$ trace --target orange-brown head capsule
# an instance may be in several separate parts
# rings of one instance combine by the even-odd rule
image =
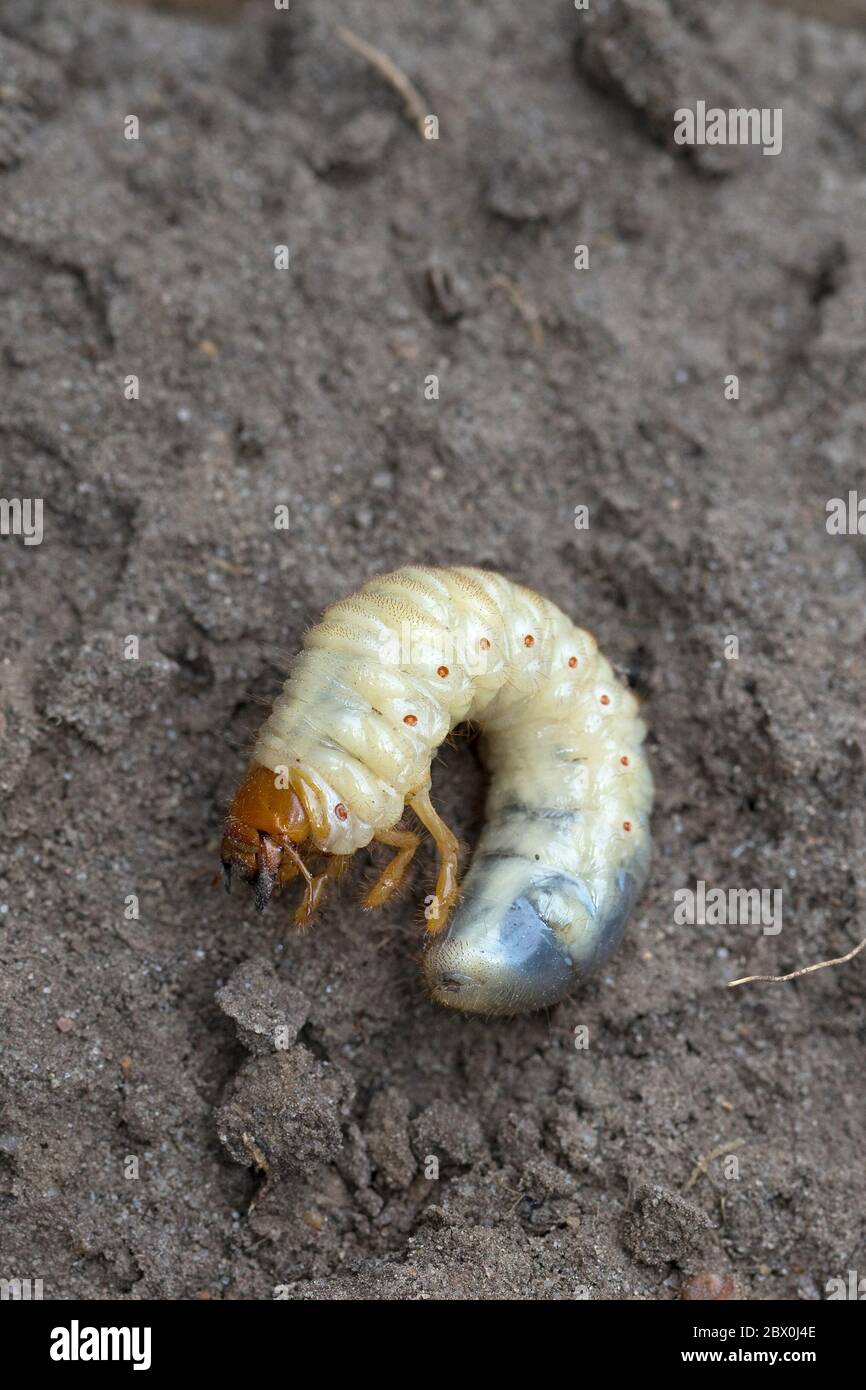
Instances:
[[[294,788],[280,786],[275,772],[261,765],[253,764],[234,796],[228,810],[221,850],[221,857],[228,890],[233,868],[246,880],[254,883],[256,908],[263,910],[281,873],[284,856],[288,854],[294,863],[300,863],[293,846],[303,843],[309,836],[308,819],[302,803]]]

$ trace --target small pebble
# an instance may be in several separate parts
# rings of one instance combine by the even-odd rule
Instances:
[[[744,1296],[730,1273],[720,1274],[710,1271],[702,1271],[688,1277],[681,1286],[680,1299],[684,1301],[719,1301],[740,1300]]]

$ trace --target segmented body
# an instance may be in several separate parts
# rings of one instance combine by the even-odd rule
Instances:
[[[399,822],[408,799],[429,785],[431,760],[448,731],[467,720],[480,725],[491,779],[484,827],[453,923],[427,956],[427,979],[440,1002],[470,1009],[484,966],[489,977],[476,1006],[486,1012],[518,1011],[559,997],[573,976],[596,964],[615,946],[648,864],[652,780],[641,748],[645,733],[634,695],[617,679],[594,639],[545,598],[494,573],[468,567],[434,568],[408,567],[370,581],[352,596],[331,606],[310,631],[254,747],[253,762],[289,779],[305,805],[314,846],[332,855],[350,855]],[[540,944],[533,914],[550,930]],[[521,992],[520,953],[525,954],[526,991]]]

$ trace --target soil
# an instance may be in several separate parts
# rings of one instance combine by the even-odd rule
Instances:
[[[0,35],[0,494],[45,501],[43,542],[0,541],[2,1052],[2,1276],[41,1278],[48,1298],[675,1299],[691,1289],[734,1288],[746,1298],[821,1299],[828,1279],[865,1270],[864,956],[791,982],[725,987],[744,974],[785,972],[850,951],[864,934],[866,536],[828,533],[827,501],[866,486],[866,33],[850,0],[826,24],[757,0],[594,0],[587,12],[508,1],[401,7],[384,0],[220,8],[219,21],[93,1],[4,0]],[[600,977],[548,1014],[485,1023],[438,1010],[425,997],[417,962],[434,858],[425,845],[405,894],[376,917],[359,912],[368,853],[301,936],[283,899],[257,915],[248,892],[213,887],[222,815],[287,659],[322,608],[375,573],[408,562],[488,565],[543,592],[591,630],[643,699],[657,789],[654,869],[622,948]],[[673,111],[695,102],[783,109],[783,151],[674,144]],[[783,928],[677,924],[675,893],[696,885],[783,891]],[[443,816],[471,846],[483,817],[483,779],[473,743],[460,739],[437,760],[433,794]],[[390,84],[334,33],[342,23],[384,51],[411,80],[440,124],[439,139],[422,139]]]

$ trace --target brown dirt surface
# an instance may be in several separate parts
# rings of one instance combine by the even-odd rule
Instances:
[[[585,11],[520,3],[397,6],[382,0],[220,8],[217,20],[91,1],[3,0],[0,36],[0,496],[44,499],[44,540],[0,539],[1,1275],[43,1278],[46,1297],[380,1299],[670,1299],[714,1288],[751,1298],[820,1299],[828,1279],[865,1266],[864,957],[784,985],[725,986],[738,975],[784,972],[850,950],[864,934],[865,536],[827,534],[827,501],[864,485],[866,446],[866,38],[852,0],[826,24],[756,0],[609,0]],[[543,592],[591,630],[643,699],[657,788],[653,871],[621,950],[597,980],[547,1014],[486,1023],[437,1010],[425,997],[417,962],[434,858],[426,846],[401,899],[370,918],[358,909],[369,853],[332,894],[312,931],[296,934],[286,900],[257,915],[248,892],[212,887],[222,817],[256,727],[307,624],[371,574],[408,562],[488,565]],[[783,152],[685,150],[670,141],[672,110],[701,98],[784,110]],[[676,925],[674,893],[696,884],[784,890],[784,929]],[[481,825],[484,785],[472,744],[444,748],[433,777],[438,809],[468,844]],[[388,83],[334,34],[342,23],[389,55],[440,119],[440,139],[422,140]]]

